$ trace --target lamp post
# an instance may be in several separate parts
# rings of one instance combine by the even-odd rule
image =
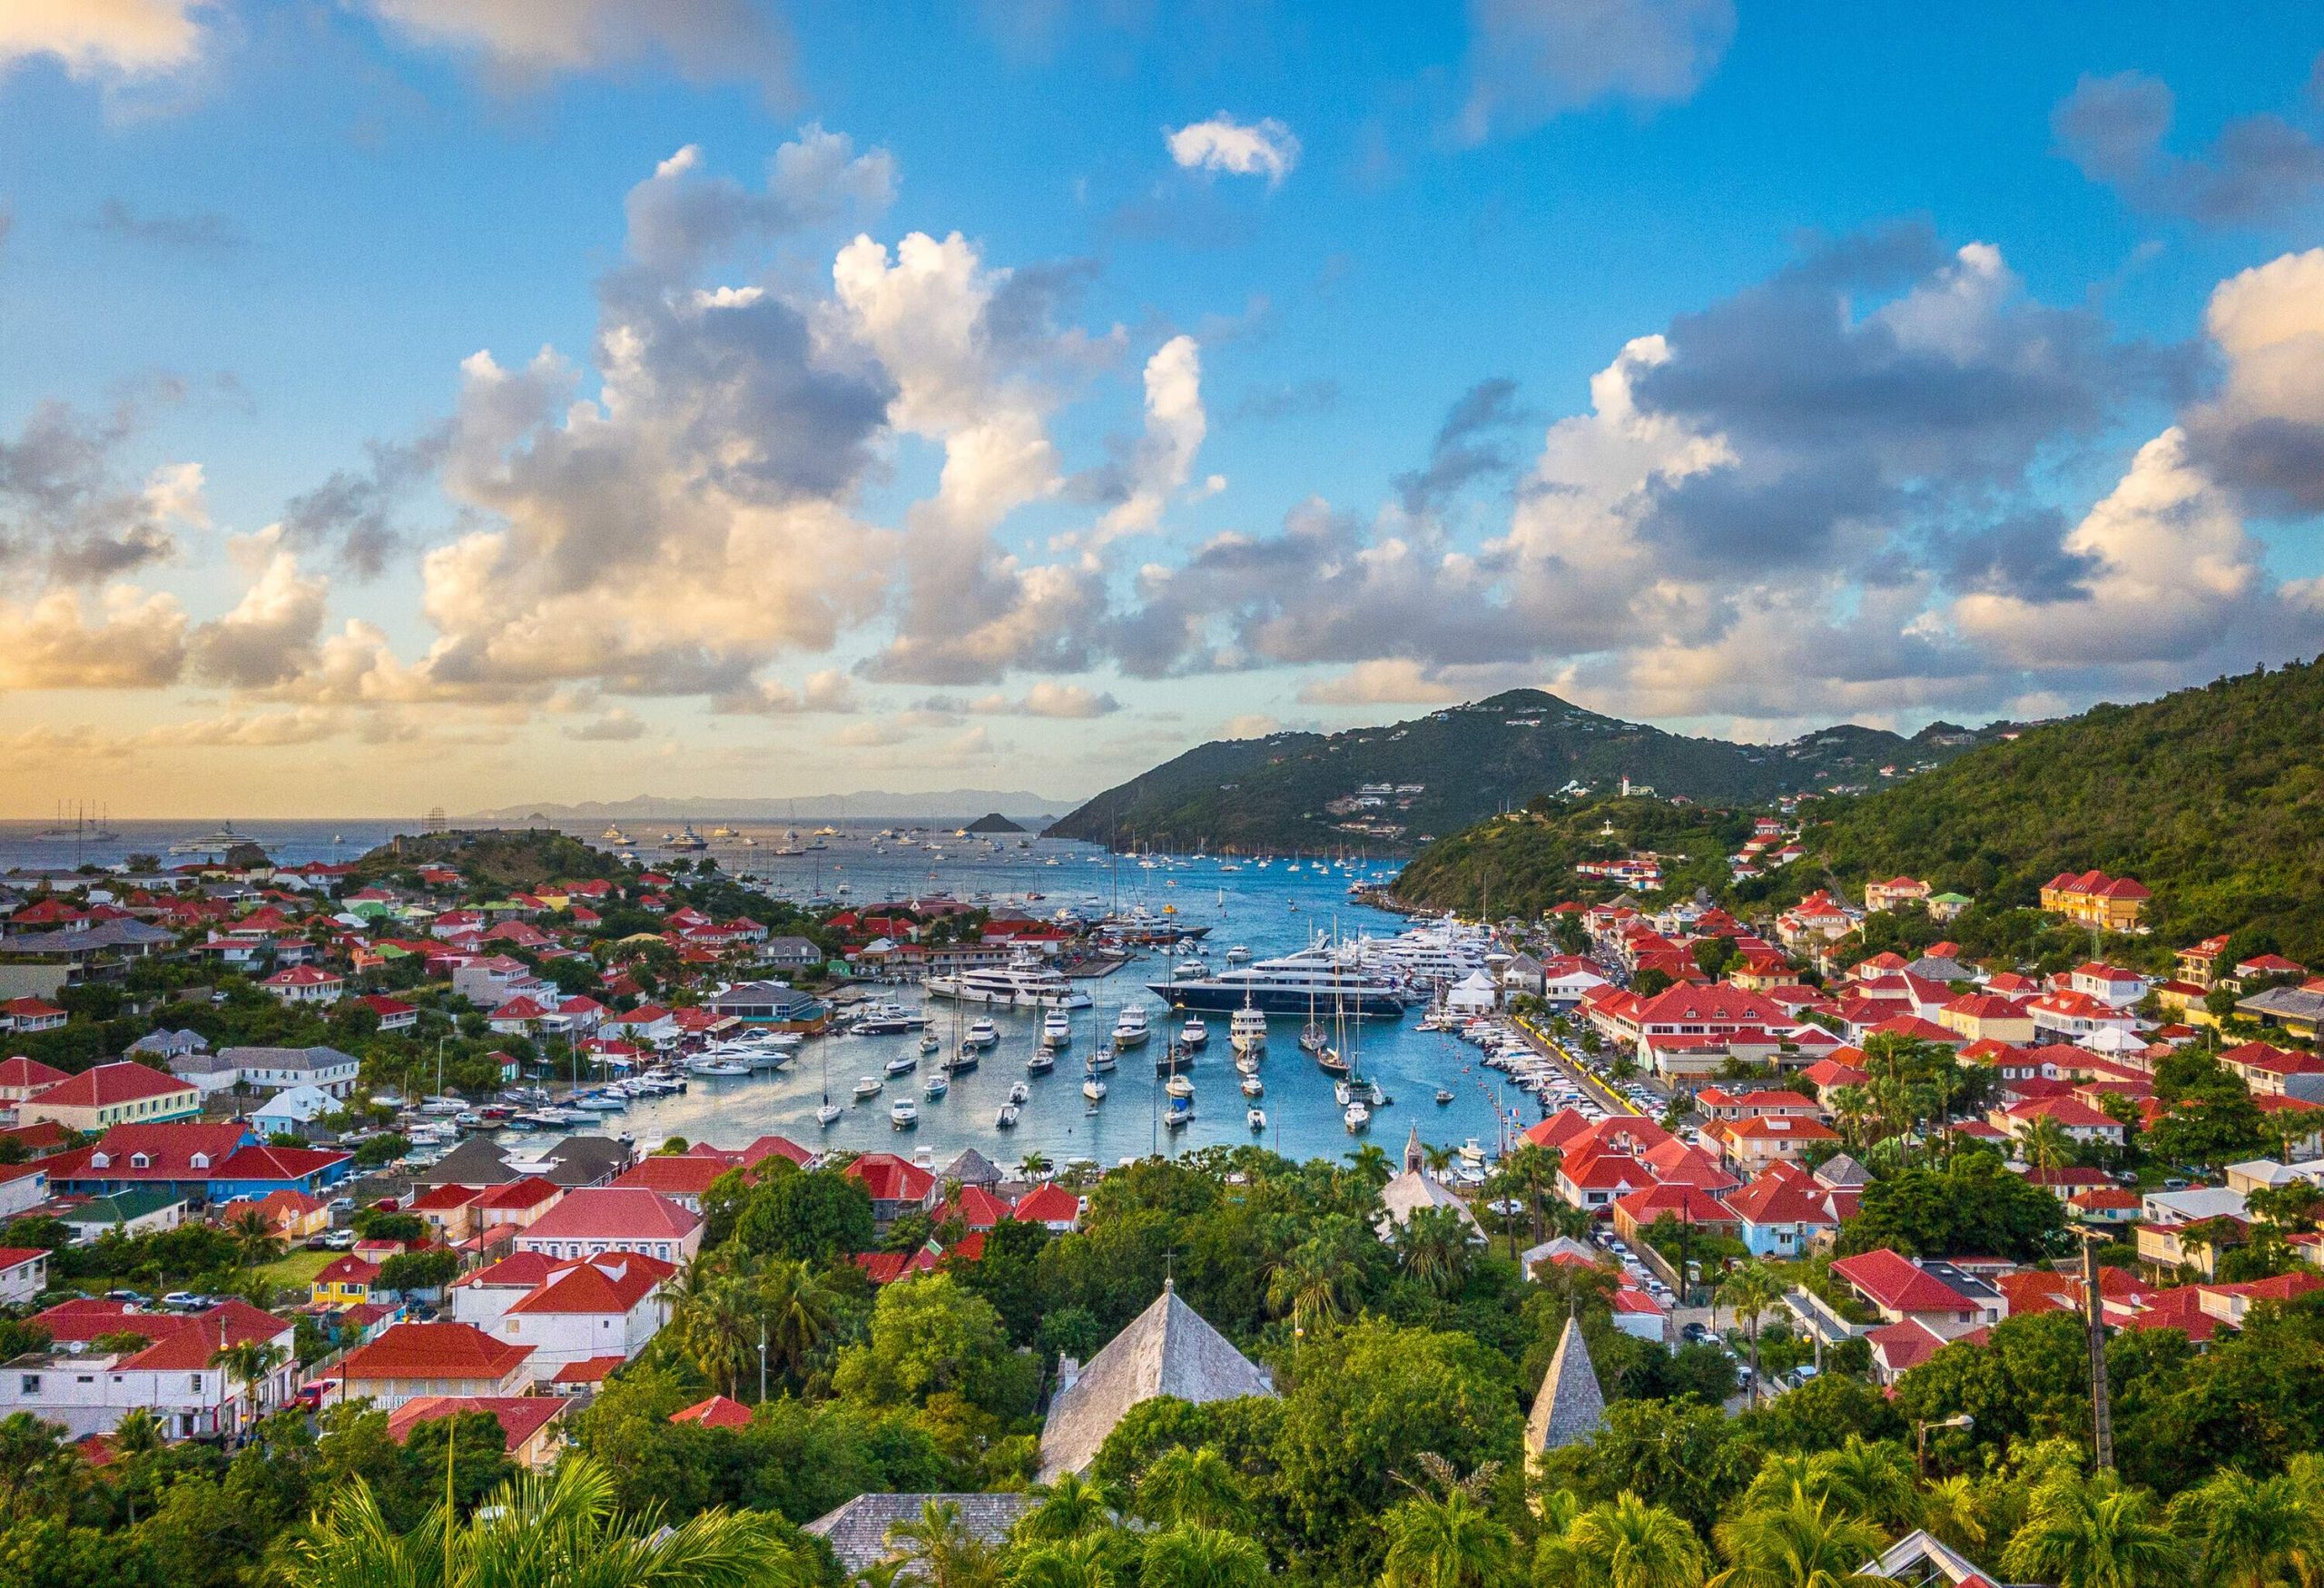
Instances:
[[[1925,1477],[1925,1449],[1927,1431],[1931,1428],[1974,1427],[1974,1417],[1965,1412],[1949,1418],[1936,1420],[1915,1419],[1916,1450],[1916,1471],[1921,1476]]]

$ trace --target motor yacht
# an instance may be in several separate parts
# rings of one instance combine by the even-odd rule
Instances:
[[[1041,1029],[1041,1041],[1054,1051],[1060,1051],[1069,1047],[1072,1036],[1072,1024],[1069,1017],[1061,1010],[1053,1009],[1044,1018]]]
[[[1240,1089],[1245,1096],[1255,1099],[1264,1096],[1264,1082],[1256,1075],[1245,1076],[1240,1084]]]
[[[962,1048],[980,1050],[995,1046],[1000,1040],[997,1027],[991,1020],[980,1017],[971,1022],[962,1041]]]
[[[1246,1110],[1246,1122],[1250,1129],[1255,1133],[1264,1133],[1267,1127],[1267,1117],[1264,1110],[1256,1106]]]
[[[1173,1074],[1167,1082],[1165,1088],[1167,1095],[1173,1098],[1189,1098],[1195,1095],[1195,1086],[1188,1078],[1181,1074]]]
[[[949,1092],[949,1080],[943,1073],[934,1073],[925,1078],[922,1084],[922,1093],[931,1100],[941,1099]]]
[[[1146,1012],[1142,1007],[1131,1005],[1121,1009],[1112,1031],[1112,1041],[1117,1050],[1141,1045],[1148,1040],[1151,1034]]]
[[[1208,1035],[1207,1027],[1199,1016],[1190,1016],[1181,1028],[1179,1041],[1183,1046],[1189,1049],[1199,1049],[1206,1045]]]
[[[918,1106],[909,1097],[893,1100],[890,1111],[891,1126],[899,1130],[916,1127],[919,1118]]]
[[[1019,1105],[1013,1102],[1005,1101],[998,1106],[994,1121],[995,1128],[1002,1129],[1012,1129],[1019,1123]]]
[[[883,1082],[879,1077],[864,1076],[853,1087],[853,1097],[859,1100],[868,1100],[878,1095],[882,1090]]]
[[[967,970],[955,974],[929,976],[924,982],[929,997],[998,1006],[1066,1011],[1090,1008],[1092,1001],[1088,992],[1072,985],[1061,973],[1028,951],[1013,956],[1006,965]]]
[[[891,1078],[910,1074],[916,1070],[919,1061],[916,1055],[905,1054],[890,1059],[885,1065],[885,1074]]]
[[[1318,942],[1293,953],[1251,962],[1235,962],[1217,975],[1193,981],[1175,981],[1149,984],[1149,990],[1176,1005],[1197,1011],[1228,1011],[1248,1007],[1264,1013],[1313,1013],[1321,1007],[1355,1017],[1377,1018],[1400,1016],[1407,1004],[1403,984],[1384,970],[1367,967],[1348,945]]]
[[[1343,1119],[1345,1128],[1350,1134],[1358,1133],[1369,1127],[1371,1120],[1371,1110],[1362,1102],[1350,1102],[1343,1111]]]
[[[1255,1056],[1264,1050],[1268,1036],[1265,1014],[1256,1007],[1247,1005],[1236,1011],[1230,1022],[1230,1045],[1236,1053]]]
[[[1029,1073],[1037,1076],[1049,1073],[1055,1069],[1056,1054],[1045,1044],[1038,1049],[1027,1059],[1026,1067]]]

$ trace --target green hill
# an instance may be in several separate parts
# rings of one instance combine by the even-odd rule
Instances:
[[[471,883],[488,890],[524,891],[551,881],[619,877],[628,870],[610,854],[550,828],[458,830],[419,835],[401,834],[359,858],[354,876],[358,882],[378,881],[436,863],[455,866]]]
[[[1718,891],[1728,881],[1728,857],[1748,835],[1750,816],[1718,809],[1674,804],[1663,800],[1618,797],[1514,813],[1487,819],[1422,848],[1399,875],[1392,890],[1400,901],[1416,906],[1477,915],[1533,917],[1567,900],[1599,901],[1619,892],[1615,885],[1582,877],[1574,867],[1584,861],[1616,859],[1648,849],[1663,858],[1666,893],[1691,895],[1699,886]]]
[[[1266,850],[1347,846],[1401,852],[1540,794],[1579,785],[1599,794],[1617,792],[1625,777],[1666,795],[1718,804],[1766,803],[1781,794],[1874,784],[1885,766],[1902,772],[1941,764],[1997,732],[1935,725],[1914,738],[1848,724],[1777,746],[1687,737],[1584,710],[1542,691],[1518,690],[1396,724],[1332,734],[1282,733],[1261,739],[1207,743],[1088,801],[1049,830],[1050,835],[1115,844],[1147,843],[1158,848]],[[1354,803],[1365,784],[1389,786],[1377,805]]]
[[[2280,952],[2309,963],[2324,958],[2324,661],[2221,680],[2136,706],[2103,705],[1965,756],[1939,770],[1861,801],[1834,802],[1803,837],[1811,860],[1852,886],[1875,873],[1905,871],[1991,904],[2034,905],[2041,883],[2062,871],[2096,869],[2136,877],[2155,893],[2147,915],[2157,937],[2174,944],[2249,926],[2273,934]]]

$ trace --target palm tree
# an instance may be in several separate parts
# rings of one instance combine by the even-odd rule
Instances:
[[[285,1540],[270,1568],[271,1580],[290,1588],[327,1582],[336,1588],[628,1588],[642,1583],[674,1588],[811,1588],[819,1574],[785,1541],[773,1514],[708,1510],[672,1525],[649,1514],[617,1512],[611,1476],[588,1455],[567,1455],[549,1475],[524,1474],[502,1485],[466,1520],[441,1504],[411,1534],[399,1534],[389,1525],[368,1483],[359,1477],[337,1491],[328,1509]]]
[[[1303,1336],[1339,1321],[1347,1312],[1345,1295],[1350,1277],[1342,1253],[1322,1238],[1311,1238],[1287,1254],[1270,1279],[1267,1302],[1279,1317],[1286,1317]]]
[[[2059,1588],[2154,1588],[2183,1579],[2188,1563],[2183,1546],[2155,1514],[2152,1498],[2144,1491],[2125,1487],[2112,1472],[2102,1472],[2088,1480],[2070,1472],[2038,1486],[2029,1503],[2026,1519],[2002,1553],[2003,1568],[2013,1576],[2057,1583]]]
[[[1457,1208],[1427,1207],[1416,1209],[1396,1233],[1395,1246],[1403,1273],[1439,1296],[1448,1296],[1461,1289],[1472,1266],[1469,1222]]]
[[[249,1408],[239,1420],[238,1432],[245,1434],[255,1421],[261,1390],[269,1377],[288,1359],[288,1353],[280,1346],[252,1340],[222,1346],[208,1358],[208,1366],[220,1369],[228,1381],[240,1381],[241,1388],[236,1400]]]
[[[1453,1159],[1452,1149],[1441,1145],[1428,1145],[1423,1147],[1423,1161],[1432,1174],[1441,1175],[1449,1169]]]
[[[1025,1153],[1020,1159],[1022,1172],[1029,1179],[1037,1179],[1047,1174],[1050,1167],[1050,1160],[1043,1154],[1038,1151]]]
[[[1811,1480],[1823,1495],[1866,1519],[1889,1527],[1908,1528],[1918,1524],[1921,1507],[1913,1465],[1899,1444],[1868,1442],[1852,1433],[1841,1448],[1819,1453],[1810,1462]]]
[[[1077,1539],[1113,1525],[1120,1507],[1119,1497],[1110,1487],[1068,1471],[1051,1484],[1033,1490],[1037,1502],[1017,1526],[1019,1536],[1031,1541],[1052,1543]]]
[[[1522,1141],[1512,1151],[1508,1167],[1524,1195],[1523,1200],[1531,1220],[1533,1245],[1544,1239],[1542,1205],[1554,1186],[1561,1162],[1561,1152],[1530,1141]]]
[[[714,1385],[723,1381],[730,1396],[736,1394],[741,1373],[756,1354],[761,1318],[752,1281],[741,1275],[726,1274],[717,1277],[686,1307],[678,1318],[679,1337],[685,1355]]]
[[[1388,1512],[1381,1521],[1389,1541],[1382,1578],[1384,1588],[1493,1588],[1516,1575],[1513,1541],[1509,1531],[1462,1486],[1440,1496],[1420,1493]]]
[[[1039,1544],[1017,1553],[1009,1574],[1012,1588],[1113,1588],[1115,1578],[1109,1561],[1108,1541],[1099,1533]]]
[[[1873,1524],[1796,1488],[1787,1501],[1780,1505],[1745,1513],[1717,1526],[1714,1534],[1729,1566],[1710,1580],[1709,1588],[1889,1588],[1888,1580],[1865,1569],[1886,1545],[1886,1536]]]
[[[1984,1544],[1987,1534],[1974,1483],[1966,1475],[1957,1474],[1929,1484],[1920,1498],[1921,1524],[1935,1538],[1958,1551],[1975,1551]]]
[[[1143,1553],[1141,1578],[1142,1588],[1261,1588],[1269,1573],[1265,1553],[1256,1542],[1233,1532],[1212,1527],[1178,1525],[1148,1535]]]
[[[1709,1556],[1689,1524],[1674,1512],[1646,1502],[1626,1490],[1613,1501],[1600,1504],[1574,1516],[1555,1548],[1573,1577],[1589,1588],[1701,1588],[1708,1568]]]
[[[2064,1128],[2055,1118],[2045,1116],[2036,1119],[2019,1139],[2020,1153],[2031,1167],[2041,1171],[2053,1170],[2066,1164],[2073,1158],[2074,1143]]]
[[[244,1267],[255,1267],[274,1260],[281,1255],[283,1245],[273,1224],[260,1211],[253,1207],[238,1215],[228,1227],[227,1233],[232,1238],[237,1261]]]
[[[1364,1195],[1367,1200],[1375,1196],[1393,1176],[1391,1162],[1384,1149],[1375,1143],[1366,1142],[1346,1154],[1350,1161],[1352,1178],[1364,1188]]]
[[[894,1522],[889,1529],[889,1543],[899,1545],[926,1588],[992,1588],[999,1579],[999,1560],[994,1551],[965,1527],[955,1502],[929,1499],[917,1520]]]
[[[1752,1259],[1731,1271],[1718,1286],[1714,1297],[1716,1304],[1728,1307],[1731,1317],[1747,1319],[1752,1374],[1749,1402],[1755,1406],[1760,1392],[1759,1330],[1761,1316],[1779,1300],[1785,1289],[1778,1277],[1763,1262]]]
[[[2287,1474],[2259,1480],[2235,1468],[2222,1468],[2205,1483],[2179,1495],[2171,1504],[2168,1518],[2178,1534],[2193,1542],[2206,1582],[2244,1588],[2265,1588],[2282,1575],[2282,1569],[2297,1563],[2313,1563],[2324,1550],[2324,1526],[2303,1499],[2299,1484]]]
[[[806,1261],[775,1262],[759,1277],[758,1291],[770,1358],[793,1377],[804,1377],[808,1364],[836,1332],[842,1303],[837,1292]]]
[[[1177,1446],[1165,1452],[1151,1463],[1138,1482],[1137,1498],[1139,1515],[1161,1527],[1221,1530],[1246,1527],[1250,1520],[1250,1504],[1232,1466],[1216,1448]]]

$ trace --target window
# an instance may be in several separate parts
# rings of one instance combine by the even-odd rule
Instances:
[[[190,1392],[197,1396],[201,1395],[203,1390],[203,1375],[197,1373],[189,1376],[188,1388]]]
[[[42,1379],[39,1374],[25,1374],[20,1376],[20,1394],[26,1396],[38,1396],[42,1388]]]
[[[131,1165],[136,1168],[143,1169],[150,1167],[151,1161],[149,1155],[140,1152],[132,1155]]]

